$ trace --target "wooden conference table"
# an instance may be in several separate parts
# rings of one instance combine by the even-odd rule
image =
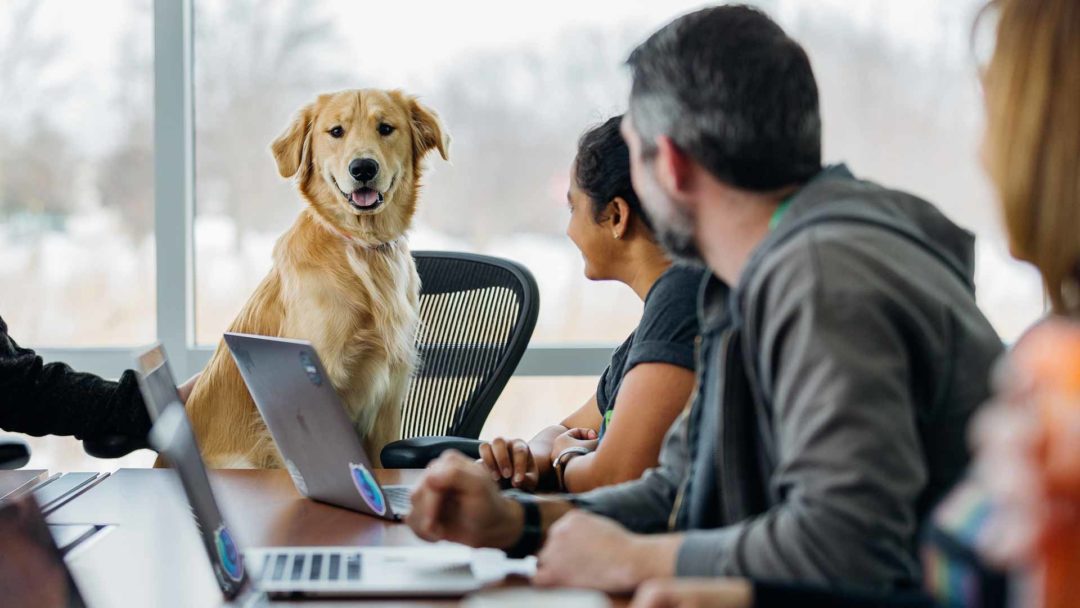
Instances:
[[[49,524],[109,524],[108,528],[76,547],[67,557],[68,565],[89,607],[102,608],[137,606],[176,607],[220,606],[223,599],[178,483],[168,471],[157,469],[121,469],[48,515]],[[210,479],[222,510],[241,548],[282,545],[291,546],[345,545],[350,546],[403,546],[424,544],[407,527],[305,499],[299,495],[284,470],[212,470]],[[387,599],[277,602],[273,605],[306,606],[457,606],[461,600]],[[42,471],[0,471],[0,496],[34,478],[44,476]],[[376,476],[383,484],[409,484],[418,480],[421,470],[376,470]],[[626,605],[626,598],[613,598],[614,606]]]

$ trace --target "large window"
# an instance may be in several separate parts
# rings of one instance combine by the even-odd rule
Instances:
[[[565,235],[565,190],[577,138],[585,128],[625,109],[629,75],[622,64],[632,47],[667,20],[704,4],[687,0],[485,1],[360,3],[350,0],[107,0],[5,0],[0,6],[0,281],[0,311],[17,339],[86,370],[114,377],[131,364],[130,348],[155,339],[166,343],[179,376],[203,367],[222,332],[269,268],[272,243],[291,223],[303,205],[292,186],[277,175],[268,147],[297,109],[320,93],[349,87],[405,88],[439,111],[454,137],[451,164],[432,158],[411,243],[414,248],[466,250],[508,257],[528,265],[543,291],[535,340],[484,433],[528,435],[586,400],[611,350],[634,326],[642,306],[627,287],[586,281],[580,256]],[[1037,274],[1008,257],[992,193],[978,161],[983,109],[970,46],[971,22],[982,0],[757,0],[808,50],[820,84],[826,160],[847,162],[857,175],[924,196],[977,236],[978,300],[1005,339],[1012,340],[1045,309]]]
[[[824,124],[824,155],[830,161],[846,161],[857,175],[920,195],[938,205],[953,221],[977,234],[976,279],[978,302],[1004,339],[1012,341],[1044,311],[1044,305],[1038,273],[1009,257],[1000,224],[996,202],[978,158],[984,117],[971,42],[972,22],[983,0],[910,0],[902,3],[885,0],[823,0],[812,3],[778,0],[769,4],[789,32],[807,47],[819,84]]]
[[[150,0],[111,0],[89,3],[54,0],[6,0],[0,6],[0,286],[0,311],[18,341],[39,346],[90,346],[129,345],[151,340],[154,335],[154,285],[152,103],[152,14]]]
[[[641,303],[627,287],[586,281],[581,257],[563,233],[568,216],[564,199],[576,141],[582,129],[622,110],[629,85],[620,64],[631,45],[656,25],[694,3],[599,2],[595,3],[397,2],[362,8],[349,0],[220,3],[200,0],[195,3],[196,157],[196,333],[199,343],[214,343],[269,267],[272,243],[293,221],[302,204],[293,187],[278,176],[267,148],[299,108],[321,92],[349,88],[403,88],[439,111],[453,136],[452,165],[432,159],[411,244],[413,248],[458,249],[509,257],[529,266],[543,291],[541,313],[534,340],[539,343],[616,343],[628,336],[641,312]]]
[[[567,216],[563,202],[576,140],[582,129],[624,109],[628,83],[622,63],[632,46],[660,24],[701,3],[602,1],[529,4],[482,1],[439,3],[413,0],[361,8],[346,0],[220,3],[196,1],[196,333],[199,343],[213,344],[268,268],[273,240],[291,224],[302,204],[292,186],[278,177],[267,147],[299,107],[323,91],[360,87],[405,88],[440,111],[454,137],[452,166],[433,160],[412,239],[413,248],[461,249],[505,256],[525,263],[536,275],[544,297],[536,343],[615,343],[626,336],[640,314],[641,304],[624,286],[591,283],[583,277],[581,258],[563,233]],[[981,106],[967,39],[976,0],[898,2],[842,0],[812,3],[778,0],[759,2],[808,48],[821,84],[827,160],[848,162],[857,174],[925,196],[979,236],[979,298],[1001,332],[1011,339],[1043,309],[1036,276],[1008,258],[998,226],[993,199],[977,161]]]

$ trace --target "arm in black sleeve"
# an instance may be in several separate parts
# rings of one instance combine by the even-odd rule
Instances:
[[[90,374],[80,373],[61,363],[46,363],[31,350],[21,348],[8,336],[6,324],[0,318],[0,430],[36,435],[73,435],[79,439],[115,435],[143,438],[148,431],[150,424],[133,371],[126,371],[118,382],[112,382]]]

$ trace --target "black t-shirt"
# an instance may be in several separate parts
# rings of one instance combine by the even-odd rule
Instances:
[[[610,420],[622,380],[633,367],[641,363],[668,363],[694,371],[694,341],[698,334],[697,296],[705,275],[704,269],[673,265],[653,285],[646,297],[642,317],[637,328],[614,352],[610,363],[600,379],[596,393],[598,408],[603,419],[599,435],[602,439]]]

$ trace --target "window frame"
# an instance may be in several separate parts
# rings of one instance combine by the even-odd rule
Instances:
[[[174,373],[180,378],[185,378],[204,368],[216,348],[195,342],[194,241],[195,178],[194,131],[194,0],[153,0],[154,90],[154,206],[156,321],[157,340],[167,348]],[[604,371],[616,344],[536,344],[528,347],[514,375],[521,376],[598,376]],[[41,348],[38,352],[46,360],[63,361],[79,370],[114,378],[132,366],[136,345],[131,347],[87,348]]]

